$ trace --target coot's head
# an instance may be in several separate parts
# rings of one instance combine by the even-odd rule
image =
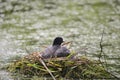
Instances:
[[[56,45],[62,45],[60,44],[64,42],[62,37],[56,37],[53,42],[53,46]]]

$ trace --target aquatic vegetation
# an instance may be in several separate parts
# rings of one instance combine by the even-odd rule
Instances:
[[[68,57],[46,59],[42,59],[45,63],[48,68],[54,76],[56,78],[60,78],[64,77],[62,78],[72,79],[70,78],[77,79],[79,78],[84,79],[88,79],[101,78],[99,79],[108,78],[112,78],[112,75],[105,70],[98,61],[93,60],[93,61],[86,58],[88,57],[81,56],[81,57],[73,59],[71,59]],[[23,58],[22,59],[10,64],[8,67],[8,69],[10,72],[23,74],[29,77],[35,76],[44,77],[51,77],[49,73],[40,61],[40,57],[39,59],[36,54],[37,54],[37,52],[33,54],[31,54]]]

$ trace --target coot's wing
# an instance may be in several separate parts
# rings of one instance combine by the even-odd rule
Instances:
[[[63,47],[60,47],[60,48],[56,50],[55,55],[57,57],[65,57],[69,55],[70,54],[70,50],[65,47],[61,46]]]
[[[54,53],[53,48],[54,47],[50,46],[46,48],[42,53],[42,55],[41,53],[42,58],[49,58],[53,56],[53,51]]]

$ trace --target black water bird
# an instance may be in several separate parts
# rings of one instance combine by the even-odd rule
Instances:
[[[47,58],[61,57],[65,57],[69,55],[70,54],[70,50],[66,48],[67,47],[60,45],[64,42],[62,37],[56,37],[54,40],[52,45],[48,47],[42,52],[41,57],[46,59]]]

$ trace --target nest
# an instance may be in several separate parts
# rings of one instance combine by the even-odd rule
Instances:
[[[47,67],[54,76],[56,78],[61,78],[72,79],[70,78],[77,79],[84,79],[103,78],[101,79],[106,78],[111,78],[111,75],[107,72],[106,71],[101,65],[99,62],[94,60],[95,61],[90,60],[83,56],[79,57],[80,58],[71,59],[67,57],[56,58],[44,59],[38,58],[38,54],[37,52],[26,56],[20,60],[17,61],[9,65],[8,70],[12,72],[17,73],[23,74],[29,76],[27,77],[34,76],[47,77],[51,77],[51,75],[50,75],[48,70],[46,70],[46,69],[43,65],[40,60],[44,61],[44,63],[45,63]]]

